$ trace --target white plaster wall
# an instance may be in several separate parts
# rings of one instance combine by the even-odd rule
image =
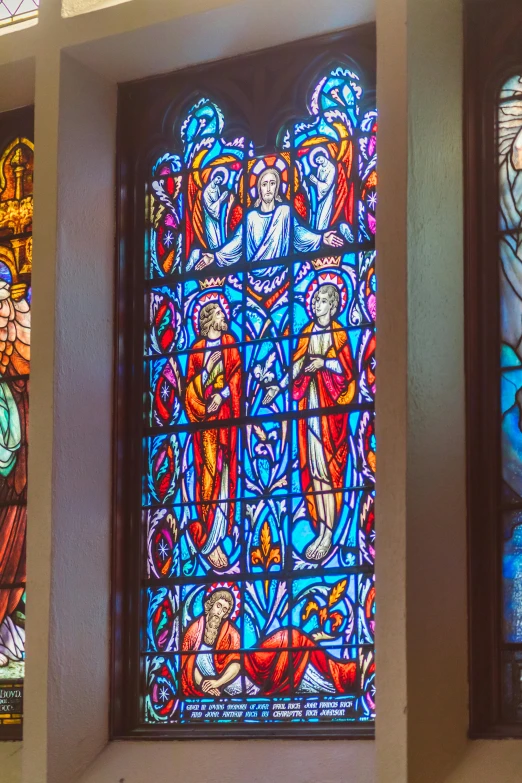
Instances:
[[[49,780],[73,780],[86,761],[101,750],[106,741],[110,683],[107,668],[110,646],[110,579],[112,432],[114,244],[116,88],[65,55],[61,70],[57,263],[55,367],[55,450],[53,463],[55,491],[53,506],[53,541],[60,558],[52,578],[50,660],[53,687],[49,692],[48,708],[55,717],[56,738],[49,750]],[[79,749],[77,754],[64,755],[63,747]]]
[[[442,780],[466,750],[468,718],[467,601],[465,465],[464,283],[463,256],[462,28],[460,0],[410,0],[408,19],[409,128],[408,235],[408,524],[407,553],[409,766],[412,780],[428,783]]]
[[[67,17],[89,12],[118,5],[124,2],[128,2],[131,0],[62,0],[62,16]]]
[[[222,7],[213,7],[198,13],[199,9],[180,18],[113,36],[109,36],[74,47],[74,57],[117,83],[178,69],[190,65],[232,56],[373,21],[375,10],[374,0],[321,0],[320,4],[300,0],[237,0]]]
[[[21,779],[21,764],[22,742],[7,742],[0,745],[0,780],[3,783],[20,783]]]
[[[522,766],[522,750],[520,740],[502,740],[498,741],[475,741],[469,743],[466,753],[446,779],[446,783],[520,783]]]
[[[377,436],[379,448],[377,482],[377,686],[379,695],[377,725],[378,781],[406,780],[418,783],[442,781],[466,753],[467,715],[467,631],[463,291],[462,74],[461,0],[378,0],[379,209],[377,242],[379,271]]]
[[[27,58],[14,63],[6,63],[0,66],[0,112],[6,111],[28,105],[34,103],[35,77],[35,63],[34,58]]]
[[[25,706],[24,778],[31,781],[71,782],[107,742],[109,683],[108,665],[110,642],[111,438],[112,425],[115,155],[116,88],[66,56],[54,64],[61,79],[56,86],[56,125],[48,124],[37,83],[36,146],[45,150],[35,168],[35,231],[33,290],[33,357],[31,430],[32,458],[29,471],[29,506],[33,508],[28,554],[27,672]],[[44,180],[46,161],[53,169]],[[51,538],[45,522],[52,518]],[[41,225],[45,214],[50,223]]]
[[[375,779],[373,742],[313,741],[307,742],[285,741],[251,741],[231,742],[225,741],[218,742],[210,741],[151,743],[112,743],[81,779],[81,783],[117,783],[123,779],[127,783],[152,783],[160,780],[169,783],[277,783],[287,781],[291,783],[372,783]]]

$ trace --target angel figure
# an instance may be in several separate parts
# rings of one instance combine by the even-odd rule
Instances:
[[[25,557],[26,511],[25,496],[27,477],[27,444],[28,408],[27,379],[20,376],[28,376],[30,367],[30,306],[27,300],[25,283],[11,285],[0,279],[0,375],[4,376],[0,384],[0,490],[0,500],[3,504],[0,514],[0,583],[17,586],[0,591],[0,667],[5,667],[12,661],[21,661],[24,657],[25,635],[23,618],[16,611],[25,589],[26,570]]]
[[[311,217],[311,223],[313,228],[319,231],[324,231],[329,227],[334,205],[336,180],[337,170],[328,153],[324,147],[317,147],[310,155],[310,165],[316,168],[316,174],[310,174],[310,180],[315,187],[317,194],[317,203],[315,211]]]
[[[202,197],[204,212],[204,219],[205,231],[209,249],[213,250],[224,244],[227,232],[226,229],[227,201],[234,198],[226,186],[228,171],[223,167],[219,167],[212,172],[207,185],[203,189]],[[221,186],[225,187],[221,191]]]

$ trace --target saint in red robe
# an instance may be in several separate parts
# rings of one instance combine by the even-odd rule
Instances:
[[[237,426],[228,425],[196,430],[193,435],[194,455],[194,466],[196,478],[196,500],[198,520],[190,525],[191,535],[196,546],[205,554],[210,554],[231,531],[234,517],[234,503],[230,502],[236,495],[238,467],[237,456]],[[240,358],[233,336],[223,332],[219,340],[213,342],[203,337],[192,346],[195,352],[189,357],[187,375],[186,409],[189,420],[195,424],[236,420],[240,414],[241,371]],[[216,392],[222,396],[223,401],[216,413],[208,413],[208,402]],[[212,362],[212,356],[218,351],[220,355],[218,362]]]
[[[205,615],[202,615],[189,626],[185,634],[182,647],[183,651],[195,651],[194,654],[182,656],[181,674],[182,690],[186,696],[209,697],[197,685],[194,676],[194,671],[197,664],[197,651],[200,651],[204,640]],[[222,624],[212,651],[213,665],[218,678],[233,661],[240,662],[240,655],[237,651],[240,646],[240,635],[235,626],[226,619]]]
[[[308,667],[313,666],[335,689],[339,693],[347,693],[355,687],[357,668],[355,661],[340,661],[329,655],[310,638],[297,629],[280,629],[259,643],[260,650],[243,652],[245,673],[254,684],[259,687],[264,696],[289,693],[291,684],[289,669],[289,661],[291,655],[293,667],[293,688],[298,689]],[[208,697],[195,682],[194,670],[197,665],[198,651],[203,650],[205,655],[211,655],[216,678],[220,677],[228,666],[235,661],[240,662],[240,636],[234,625],[228,619],[223,622],[212,651],[202,646],[204,638],[205,616],[203,615],[189,626],[184,638],[182,648],[184,652],[193,651],[192,654],[182,656],[181,676],[182,690],[185,696],[194,697]],[[290,635],[294,650],[288,650]]]
[[[293,357],[294,369],[293,398],[298,401],[298,410],[311,412],[315,409],[324,409],[350,403],[355,395],[355,382],[353,368],[353,359],[347,334],[337,321],[332,321],[330,329],[321,329],[311,322],[301,333],[297,349]],[[298,437],[301,483],[313,525],[317,527],[319,520],[314,493],[314,479],[337,490],[344,486],[349,445],[348,440],[348,413],[336,412],[325,415],[304,417],[298,421]],[[324,367],[312,373],[306,371],[313,358],[320,356],[324,361]],[[335,492],[336,508],[340,513],[343,494]]]

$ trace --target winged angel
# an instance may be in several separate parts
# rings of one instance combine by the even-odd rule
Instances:
[[[0,280],[0,396],[0,500],[2,507],[0,511],[0,584],[11,584],[15,587],[0,591],[0,667],[5,667],[12,661],[23,661],[25,642],[24,617],[16,611],[25,590],[25,559],[26,505],[18,503],[25,495],[27,479],[27,448],[28,398],[27,381],[19,378],[29,374],[30,364],[30,305],[26,295],[26,284],[15,284],[10,286],[7,282]]]

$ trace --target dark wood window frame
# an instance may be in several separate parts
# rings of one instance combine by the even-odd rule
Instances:
[[[501,546],[502,542],[501,512],[500,379],[499,193],[496,127],[500,89],[509,77],[522,72],[522,7],[517,0],[466,0],[465,19],[464,129],[465,133],[465,304],[467,408],[467,471],[470,625],[470,734],[472,738],[522,737],[522,723],[515,713],[515,703],[522,704],[522,683],[513,668],[511,708],[505,696],[505,670],[508,657],[513,655],[516,646],[502,642]]]
[[[139,627],[140,521],[141,455],[137,438],[131,437],[132,428],[142,415],[142,354],[139,349],[143,325],[142,285],[144,221],[145,209],[143,187],[152,146],[166,142],[159,135],[162,119],[166,128],[189,98],[205,89],[228,110],[228,128],[234,128],[240,117],[232,108],[238,92],[233,84],[256,74],[252,99],[241,106],[243,126],[245,116],[249,125],[249,134],[259,154],[275,148],[278,131],[286,121],[301,116],[306,105],[306,94],[318,69],[338,60],[355,63],[368,87],[375,86],[375,28],[372,24],[256,53],[120,86],[118,107],[116,332],[113,575],[113,597],[111,732],[112,738],[200,738],[204,736],[239,738],[294,737],[330,738],[373,737],[373,727],[349,724],[309,725],[214,726],[206,733],[189,728],[143,726],[139,720],[140,675],[139,666]],[[375,102],[375,93],[367,89],[368,106]]]

